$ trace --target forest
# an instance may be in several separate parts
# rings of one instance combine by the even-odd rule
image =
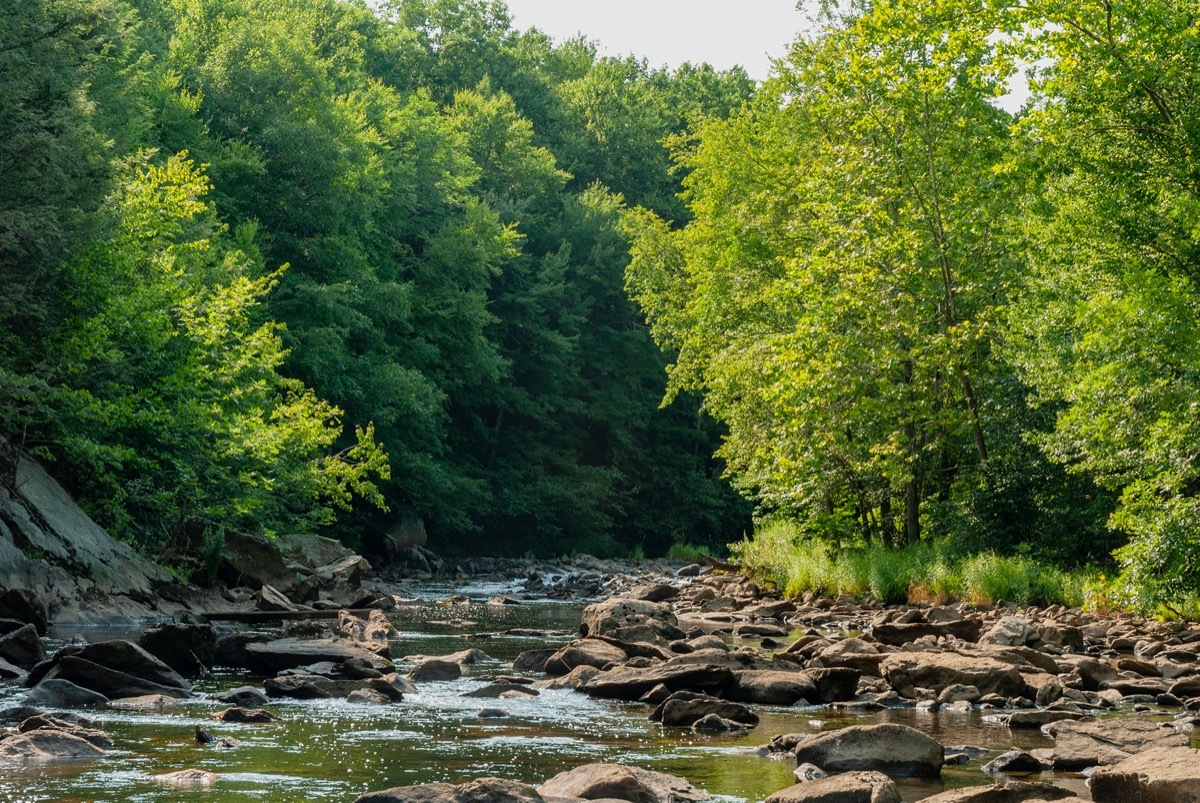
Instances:
[[[1105,596],[1140,609],[1195,600],[1200,582],[1200,9],[1185,0],[860,0],[803,4],[813,19],[763,83],[701,64],[659,69],[636,57],[602,56],[598,43],[516,29],[503,3],[490,0],[0,0],[0,427],[8,446],[40,456],[102,526],[157,558],[219,549],[226,528],[260,532],[321,531],[356,545],[415,520],[444,553],[660,555],[677,543],[716,547],[757,531],[790,549],[1013,556],[1035,567],[1092,568]]]

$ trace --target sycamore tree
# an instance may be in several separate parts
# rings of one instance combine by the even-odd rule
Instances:
[[[1022,126],[1030,144],[1026,169],[1045,178],[1028,197],[1023,211],[1029,268],[1023,296],[1012,309],[1009,353],[1036,391],[1036,400],[1055,415],[1055,426],[1039,443],[1057,460],[1121,495],[1112,525],[1129,536],[1129,545],[1117,553],[1125,570],[1123,588],[1129,601],[1145,606],[1200,590],[1200,315],[1200,77],[1195,65],[1200,45],[1200,12],[1195,3],[1154,0],[1134,4],[1089,0],[1031,3],[1010,12],[1023,26],[1027,60],[1044,65],[1032,80],[1033,100]]]
[[[628,216],[635,249],[627,281],[661,344],[679,354],[671,370],[672,390],[702,390],[709,410],[731,430],[722,451],[744,488],[756,494],[762,507],[800,517],[814,532],[909,541],[920,538],[930,501],[948,499],[955,484],[989,462],[993,388],[1003,380],[991,349],[996,312],[1013,268],[998,231],[1005,194],[1009,119],[995,104],[1007,66],[990,40],[987,20],[957,13],[952,4],[915,0],[824,10],[822,30],[797,42],[757,101],[731,120],[702,126],[697,147],[681,156],[693,222],[677,232],[646,211]]]

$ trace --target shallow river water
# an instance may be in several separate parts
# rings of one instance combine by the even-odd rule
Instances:
[[[738,735],[702,736],[648,722],[648,706],[591,699],[573,691],[546,691],[530,699],[480,700],[460,696],[484,683],[478,676],[507,672],[506,663],[525,650],[562,644],[570,637],[539,638],[477,635],[517,628],[576,631],[582,605],[547,602],[491,607],[480,602],[467,605],[432,604],[407,606],[389,616],[402,634],[392,642],[392,656],[445,654],[473,647],[488,653],[496,663],[475,665],[459,681],[420,683],[420,693],[388,706],[349,703],[343,700],[283,701],[268,706],[283,721],[264,725],[228,724],[209,717],[226,707],[198,698],[161,713],[99,711],[88,715],[116,741],[107,757],[84,763],[0,767],[0,801],[350,801],[364,791],[436,781],[458,782],[487,775],[537,784],[562,771],[593,761],[625,763],[682,776],[726,802],[757,801],[791,784],[794,762],[752,754],[774,734],[826,730],[848,725],[892,721],[913,725],[947,745],[971,744],[995,751],[964,766],[946,767],[939,782],[904,781],[900,788],[906,801],[915,801],[944,789],[986,782],[978,767],[1004,749],[1050,746],[1039,732],[1012,732],[974,712],[919,713],[910,709],[849,715],[817,708],[754,707],[762,719],[757,729]],[[176,789],[154,782],[153,775],[194,767],[220,774],[217,784],[207,789]],[[193,727],[202,721],[216,737],[235,736],[243,745],[221,751],[193,743]],[[78,633],[91,641],[134,635],[129,629],[57,629],[51,636],[65,640]],[[213,680],[200,683],[196,690],[204,694],[262,680],[220,671]],[[0,708],[16,704],[25,690],[0,685]],[[506,719],[479,719],[480,705],[501,707],[510,714]],[[1055,780],[1086,796],[1082,778],[1059,778]],[[473,589],[478,597],[496,589]]]

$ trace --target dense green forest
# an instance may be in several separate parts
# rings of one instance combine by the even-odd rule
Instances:
[[[322,527],[356,544],[414,517],[425,522],[435,549],[520,554],[663,552],[673,541],[720,543],[748,528],[750,506],[729,487],[713,454],[720,432],[692,397],[660,410],[667,364],[623,288],[629,249],[619,216],[626,203],[675,218],[685,214],[666,142],[705,117],[727,115],[755,90],[745,73],[686,66],[668,73],[631,58],[605,58],[584,39],[556,44],[537,31],[516,31],[500,3],[440,0],[368,4],[335,0],[3,0],[0,31],[0,312],[0,427],[10,441],[46,458],[99,522],[154,554],[171,554],[226,527],[272,532]]]
[[[600,56],[596,43],[515,29],[502,3],[482,0],[0,0],[0,429],[10,442],[46,458],[102,525],[155,555],[218,538],[223,527],[276,532],[321,528],[355,544],[419,518],[440,550],[516,554],[662,552],[674,542],[717,544],[740,538],[755,515],[793,543],[876,550],[935,544],[961,555],[996,553],[1059,566],[1110,565],[1120,573],[1104,592],[1143,608],[1200,591],[1200,11],[1193,2],[870,0],[805,4],[815,20],[760,86],[739,70],[657,69],[638,59]],[[1014,104],[1010,86],[1018,74],[1029,80]]]

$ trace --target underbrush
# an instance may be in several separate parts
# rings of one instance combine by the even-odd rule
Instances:
[[[752,576],[772,584],[789,597],[809,592],[827,596],[845,595],[889,603],[946,602],[964,600],[977,604],[994,604],[1002,601],[1026,605],[1060,604],[1072,607],[1107,608],[1106,580],[1097,570],[1067,571],[1029,557],[999,555],[991,552],[964,554],[945,543],[920,542],[896,549],[876,542],[844,549],[804,535],[792,522],[777,522],[763,525],[752,538],[730,545],[731,554]]]

